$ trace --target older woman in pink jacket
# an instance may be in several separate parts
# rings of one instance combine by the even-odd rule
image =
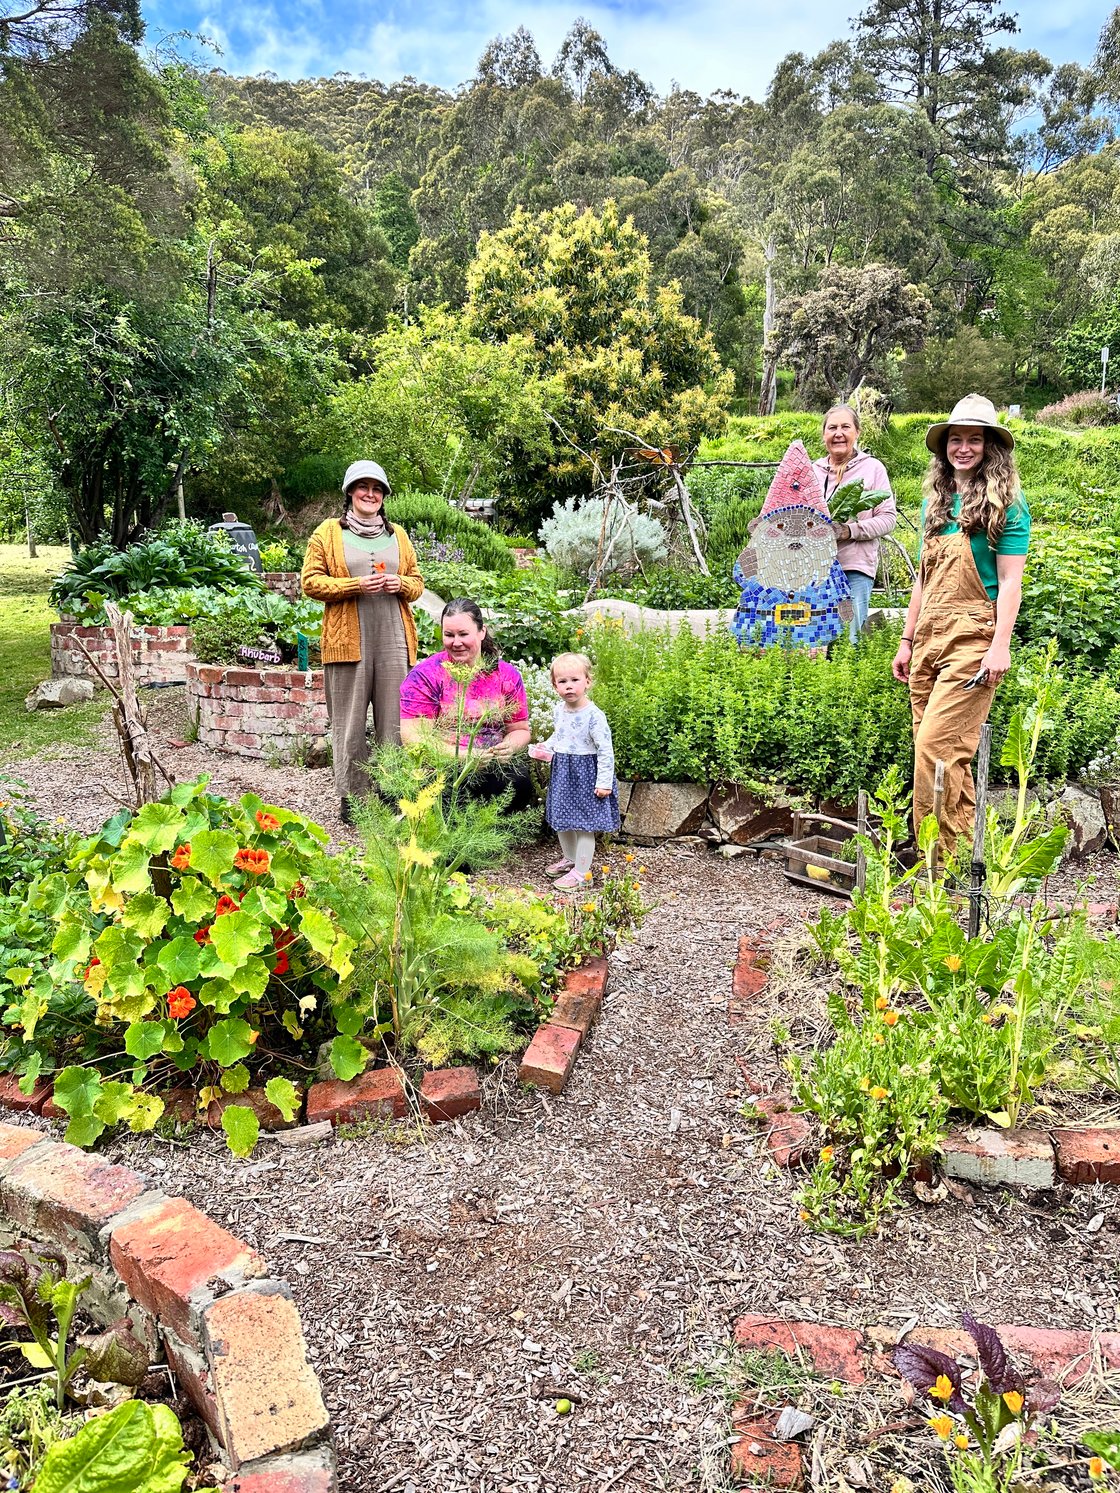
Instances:
[[[826,501],[831,507],[838,489],[858,481],[866,492],[884,492],[888,495],[860,512],[849,522],[836,524],[837,558],[849,582],[854,608],[849,634],[853,644],[866,623],[879,554],[879,539],[893,530],[897,521],[897,511],[886,470],[882,463],[857,447],[860,425],[858,413],[850,406],[841,404],[828,409],[822,425],[822,436],[827,454],[813,463],[822,485]]]

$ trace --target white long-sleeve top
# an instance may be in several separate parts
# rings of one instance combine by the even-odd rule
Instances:
[[[580,708],[572,710],[560,701],[553,706],[553,733],[542,745],[556,754],[594,755],[597,759],[595,788],[610,790],[615,784],[615,760],[610,725],[604,712],[591,701],[586,701]]]

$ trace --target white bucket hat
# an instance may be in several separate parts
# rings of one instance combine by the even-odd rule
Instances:
[[[952,425],[969,425],[991,429],[995,437],[1009,450],[1014,448],[1015,443],[1012,432],[999,423],[994,403],[987,396],[971,393],[959,400],[952,410],[947,421],[936,423],[930,426],[926,434],[926,445],[932,451],[937,451],[940,438]]]
[[[384,469],[374,461],[355,461],[347,467],[342,483],[342,490],[345,495],[353,484],[362,479],[367,479],[375,481],[383,487],[387,495],[391,495],[392,489]]]

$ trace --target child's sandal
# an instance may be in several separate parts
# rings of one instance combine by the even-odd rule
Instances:
[[[574,863],[566,859],[561,859],[545,867],[544,874],[551,878],[558,877],[571,870]]]

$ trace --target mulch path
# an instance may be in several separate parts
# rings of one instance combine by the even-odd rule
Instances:
[[[335,1425],[343,1493],[506,1493],[607,1493],[607,1489],[717,1492],[726,1486],[732,1327],[740,1312],[773,1312],[856,1325],[956,1322],[966,1306],[982,1319],[1084,1328],[1120,1325],[1120,1209],[1100,1187],[1025,1200],[994,1192],[900,1212],[877,1239],[855,1244],[806,1233],[797,1221],[797,1180],[766,1162],[760,1131],[739,1113],[747,1090],[737,1058],[757,1063],[766,1020],[730,1027],[725,1014],[737,938],[781,917],[795,924],[821,902],[751,856],[729,861],[698,847],[668,846],[641,852],[654,909],[636,940],[615,953],[602,1017],[562,1098],[521,1091],[511,1062],[486,1075],[484,1111],[447,1127],[384,1126],[304,1152],[263,1141],[249,1161],[233,1160],[220,1137],[119,1139],[106,1149],[194,1202],[259,1249],[292,1286]],[[270,768],[186,748],[161,750],[179,778],[209,770],[215,788],[230,795],[250,788],[338,828],[329,773]],[[117,774],[110,755],[91,753],[23,769],[42,809],[90,829],[112,811]],[[530,850],[507,874],[537,884],[550,848]],[[556,1414],[557,1399],[573,1401],[571,1415]]]

